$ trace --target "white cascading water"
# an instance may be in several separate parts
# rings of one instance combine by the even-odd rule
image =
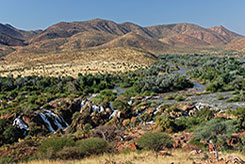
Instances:
[[[45,124],[47,128],[50,132],[55,132],[55,131],[52,126],[48,119],[47,118],[43,113],[35,112],[37,114],[41,117]]]
[[[109,119],[113,119],[111,118],[115,117],[115,115],[116,115],[118,110],[114,110],[112,114],[110,115]]]
[[[45,124],[47,128],[50,132],[55,132],[54,128],[49,120],[49,119],[53,120],[53,124],[59,129],[65,130],[63,129],[65,129],[69,126],[65,120],[61,117],[51,111],[47,110],[43,110],[44,112],[45,113],[38,112],[34,112],[37,114],[41,117]]]
[[[13,126],[15,126],[20,129],[24,129],[28,131],[29,129],[25,122],[20,118],[19,117],[17,118],[13,121]]]
[[[54,120],[54,124],[59,128],[57,129],[62,129],[63,130],[67,128],[69,126],[66,122],[62,117],[60,117],[56,114],[51,111],[47,110],[43,110],[47,113],[44,113],[50,117],[51,117],[55,118],[52,120]],[[64,125],[65,126],[62,125],[63,123]]]

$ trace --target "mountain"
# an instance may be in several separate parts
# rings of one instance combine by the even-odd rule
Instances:
[[[25,41],[31,38],[32,38],[41,32],[41,30],[33,31],[26,31],[17,29],[12,26],[8,24],[0,24],[0,44],[10,46],[21,46],[25,45]]]
[[[230,50],[241,51],[245,51],[245,37],[242,37],[242,38],[235,40],[230,43],[226,46],[226,49]]]
[[[224,27],[220,26],[209,28],[204,28],[194,24],[182,23],[177,24],[159,25],[147,27],[142,27],[136,24],[128,22],[118,24],[112,21],[100,19],[94,19],[89,21],[61,22],[49,27],[43,31],[27,31],[19,30],[9,25],[4,25],[0,24],[0,44],[10,46],[15,49],[15,54],[31,53],[32,54],[38,53],[83,51],[107,48],[126,47],[140,48],[151,53],[158,54],[174,51],[174,53],[183,52],[188,49],[188,52],[197,50],[208,49],[222,50],[223,48],[235,47],[228,44],[236,44],[235,40],[240,40],[243,36],[230,31]]]
[[[216,27],[209,28],[209,30],[211,30],[221,35],[229,42],[237,38],[243,37],[242,36],[236,33],[230,31],[221,25],[220,26],[216,26]]]
[[[228,30],[223,27],[222,28],[216,27],[208,29],[203,28],[197,25],[184,23],[179,24],[161,25],[160,25],[149,27],[148,26],[148,30],[152,32],[155,36],[158,36],[158,38],[168,39],[173,41],[174,42],[179,43],[178,42],[189,45],[201,45],[199,46],[211,45],[213,46],[222,45],[226,44],[230,42],[234,39],[241,36]],[[201,44],[196,44],[196,43],[200,43]]]
[[[131,47],[140,48],[152,53],[160,53],[168,49],[168,45],[158,40],[141,34],[137,34],[132,32],[130,32],[126,34],[108,42],[99,47],[101,48],[105,48],[122,47]]]

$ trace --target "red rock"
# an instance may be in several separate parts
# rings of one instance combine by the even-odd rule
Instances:
[[[159,151],[158,154],[162,156],[172,156],[172,154],[167,152],[168,151]]]
[[[11,114],[9,114],[4,117],[7,121],[8,120],[15,116],[15,113]]]
[[[133,143],[131,143],[128,147],[128,149],[133,150],[137,150],[137,147],[134,141]]]

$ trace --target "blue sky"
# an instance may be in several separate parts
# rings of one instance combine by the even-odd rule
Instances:
[[[18,28],[27,30],[44,29],[53,24],[63,21],[69,22],[72,21],[80,21],[98,18],[112,20],[118,23],[130,21],[143,26],[147,26],[159,24],[182,23],[194,23],[206,27],[210,27],[220,25],[224,26],[231,30],[239,33],[245,35],[245,0],[0,0],[0,23],[8,23]]]

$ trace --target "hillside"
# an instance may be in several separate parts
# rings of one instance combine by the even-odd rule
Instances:
[[[159,25],[148,27],[144,27],[128,22],[118,24],[112,21],[100,19],[94,19],[89,21],[65,22],[61,22],[51,26],[43,31],[26,31],[18,30],[9,25],[2,25],[0,29],[0,38],[2,44],[12,46],[22,46],[16,48],[16,54],[20,54],[29,53],[34,54],[39,53],[75,51],[106,48],[127,47],[136,47],[155,54],[183,52],[195,52],[210,49],[210,50],[217,49],[214,51],[221,51],[228,44],[242,37],[243,36],[230,31],[224,27],[220,26],[209,28],[204,28],[194,24],[185,23],[164,25]]]
[[[245,37],[238,39],[233,41],[226,46],[226,49],[230,50],[241,51],[245,51]]]
[[[25,41],[31,38],[32,38],[41,32],[41,30],[33,31],[25,31],[17,29],[12,26],[8,24],[4,25],[5,24],[0,24],[0,44],[6,45],[9,46],[22,46],[26,44]]]
[[[1,75],[6,76],[11,73],[15,76],[21,75],[25,76],[32,75],[59,76],[64,75],[70,76],[77,77],[78,73],[102,73],[125,72],[131,70],[135,70],[149,65],[156,61],[155,56],[148,52],[138,48],[122,47],[116,48],[108,48],[77,52],[64,52],[50,53],[28,54],[30,53],[23,54],[19,54],[13,53],[5,57],[5,60],[0,61],[1,66],[0,71]]]
[[[167,54],[206,53],[219,53],[232,50],[239,51],[244,50],[244,46],[243,36],[230,31],[224,27],[220,26],[209,28],[204,28],[194,24],[185,23],[164,25],[159,25],[148,27],[143,27],[133,23],[127,22],[118,24],[112,21],[100,19],[94,19],[89,21],[65,22],[61,22],[51,26],[43,31],[25,31],[17,29],[9,25],[0,24],[0,53],[2,68],[2,74],[6,75],[12,70],[16,76],[19,68],[27,70],[20,74],[27,75],[32,74],[30,68],[37,69],[34,74],[40,73],[43,69],[36,65],[45,65],[45,69],[52,70],[50,74],[46,72],[41,74],[57,76],[62,74],[60,70],[66,68],[67,73],[75,77],[79,71],[84,72],[106,71],[113,72],[118,68],[110,65],[120,62],[118,71],[124,71],[131,70],[140,66],[145,66],[155,61],[152,55]],[[62,68],[55,71],[56,67]],[[79,59],[75,58],[79,55]],[[69,64],[73,66],[68,67]],[[76,63],[74,66],[72,63]]]

